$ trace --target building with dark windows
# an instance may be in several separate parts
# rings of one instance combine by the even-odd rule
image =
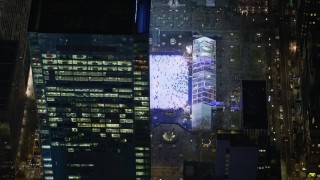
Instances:
[[[13,83],[13,77],[15,66],[16,61],[15,60],[17,55],[18,49],[18,41],[0,40],[0,88],[1,86],[0,93],[0,179],[14,179],[14,157],[12,153],[12,138],[10,135],[10,119],[8,116],[10,97],[12,88],[11,84]]]
[[[219,130],[217,134],[216,148],[215,165],[215,178],[218,179],[263,179],[261,180],[278,179],[281,175],[281,169],[280,165],[279,158],[275,150],[270,147],[269,136],[265,133],[260,130],[250,130],[234,130],[233,131]]]
[[[242,94],[242,128],[245,129],[268,129],[267,113],[267,109],[266,86],[266,82],[264,81],[258,81],[242,80],[241,86]]]
[[[37,118],[40,130],[40,144],[44,179],[115,179],[119,180],[136,179],[150,179],[150,134],[149,111],[149,71],[148,48],[148,19],[149,5],[148,1],[124,1],[110,2],[96,0],[96,1],[34,1],[33,8],[40,12],[31,15],[28,35],[36,101]]]
[[[21,132],[24,110],[24,106],[29,68],[29,61],[27,51],[27,42],[26,33],[30,8],[31,0],[14,0],[10,1],[0,0],[0,70],[1,78],[0,82],[1,88],[0,107],[1,115],[0,119],[1,127],[0,134],[5,136],[1,138],[0,147],[1,158],[0,163],[2,167],[10,166],[10,168],[0,172],[0,179],[4,178],[4,176],[9,179],[13,179],[15,178],[14,174],[18,172],[20,164],[26,164],[28,158],[27,153],[27,146],[22,146],[22,144],[26,142],[23,135],[26,134]],[[6,159],[10,159],[10,163],[3,166],[2,156]],[[6,153],[1,153],[3,149]],[[29,125],[28,121],[25,125]],[[15,169],[11,169],[12,165]],[[9,173],[9,177],[5,175]]]
[[[257,172],[257,179],[264,179],[273,178],[270,176],[278,176],[277,171],[273,169],[276,165],[273,165],[276,163],[271,163],[274,155],[273,153],[273,149],[270,145],[270,134],[268,128],[267,110],[266,81],[262,80],[242,80],[241,85],[241,90],[242,94],[241,99],[242,110],[241,119],[243,135],[249,138],[251,142],[255,144],[259,149],[259,156]],[[270,173],[277,172],[275,175]]]
[[[240,132],[234,131],[220,131],[217,135],[217,141],[215,165],[215,173],[216,179],[220,180],[225,179],[258,179],[259,159],[259,147],[248,138],[247,136]]]
[[[319,145],[320,135],[319,131],[320,123],[320,117],[318,112],[320,108],[319,99],[320,99],[319,92],[320,85],[319,82],[320,75],[319,71],[320,63],[319,65],[320,55],[320,37],[318,31],[320,27],[319,22],[319,2],[315,3],[315,2],[306,1],[301,3],[299,7],[300,11],[298,15],[298,20],[301,20],[301,26],[298,26],[298,30],[302,33],[299,39],[298,59],[299,63],[301,79],[301,85],[298,89],[298,92],[295,96],[294,104],[298,110],[294,117],[293,125],[295,125],[294,138],[295,142],[297,144],[297,154],[303,154],[304,159],[300,160],[305,163],[299,166],[305,176],[306,177],[311,178],[320,177],[320,158],[319,154],[320,144]],[[302,146],[298,145],[302,144]]]
[[[320,3],[317,1],[300,0],[298,1],[297,14],[297,32],[300,38],[304,38],[308,36],[308,32],[312,31],[313,30],[317,30],[318,25],[320,21],[319,15],[320,11]]]
[[[319,124],[319,111],[320,107],[319,100],[319,86],[320,88],[319,80],[320,38],[319,34],[320,22],[320,2],[316,1],[298,0],[300,1],[296,1],[296,23],[297,21],[296,32],[297,50],[296,56],[297,66],[299,70],[295,75],[293,79],[295,91],[293,100],[292,101],[292,106],[295,113],[293,115],[291,121],[293,129],[292,137],[295,150],[293,156],[296,163],[296,171],[299,171],[302,177],[307,178],[314,178],[316,179],[320,177],[320,159],[319,152],[320,146],[319,142],[320,138]]]
[[[91,0],[90,2],[83,0],[78,1],[74,0],[65,1],[63,0],[34,0],[32,3],[29,24],[29,31],[60,33],[93,34],[91,33],[100,34],[121,34],[144,33],[148,33],[149,29],[149,20],[150,2],[147,0],[140,0],[132,1],[128,0],[122,1],[107,2],[102,0]]]

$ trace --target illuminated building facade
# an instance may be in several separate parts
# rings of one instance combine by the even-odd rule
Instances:
[[[212,118],[212,110],[216,107],[212,105],[216,98],[215,92],[216,90],[216,54],[216,41],[206,37],[201,37],[193,41],[193,53],[192,76],[192,128],[198,130],[211,130]]]
[[[147,52],[148,45],[146,37],[130,36],[87,35],[36,33],[29,33],[30,50],[40,132],[44,174],[45,179],[150,179],[150,164],[149,153],[150,149],[149,110],[149,74]]]
[[[149,111],[149,78],[148,37],[149,1],[145,0],[108,1],[100,0],[85,1],[43,0],[33,0],[28,30],[28,34],[37,110],[37,115],[40,132],[40,144],[44,179],[114,179],[118,180],[139,179],[150,179],[150,134]]]

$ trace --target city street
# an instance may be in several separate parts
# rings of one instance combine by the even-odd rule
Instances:
[[[31,68],[30,70],[27,87],[25,101],[24,114],[22,122],[20,137],[18,148],[17,156],[19,167],[18,178],[26,179],[24,178],[31,179],[41,179],[42,170],[41,167],[41,159],[39,143],[39,132],[40,131],[36,130],[37,122],[35,112],[35,98],[33,92],[34,92],[33,87]]]

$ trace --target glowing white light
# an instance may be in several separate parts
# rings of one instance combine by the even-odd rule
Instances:
[[[192,52],[192,46],[190,45],[191,46],[186,46],[186,50],[188,54],[191,54]]]
[[[30,66],[28,78],[28,82],[26,92],[26,96],[29,98],[34,98],[33,95],[33,90],[34,92],[33,88],[33,84],[32,73],[31,67]]]

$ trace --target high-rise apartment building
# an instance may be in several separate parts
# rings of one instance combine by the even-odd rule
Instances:
[[[37,106],[37,114],[39,123],[44,179],[51,179],[150,179],[150,134],[149,111],[149,72],[148,49],[148,17],[149,5],[148,1],[121,1],[122,6],[117,2],[94,1],[90,2],[60,1],[37,1],[33,6],[39,14],[33,14],[30,26],[29,38],[30,52]],[[73,18],[75,24],[69,24],[65,22]],[[118,26],[118,32],[112,26]],[[105,20],[100,22],[99,17]]]

